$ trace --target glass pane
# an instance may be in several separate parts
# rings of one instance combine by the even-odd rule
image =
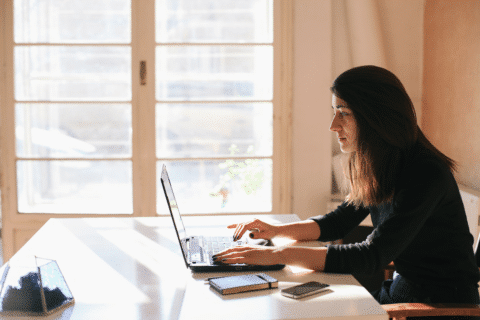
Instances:
[[[273,18],[272,1],[266,0],[187,0],[180,1],[175,0],[156,0],[156,42],[181,42],[207,42],[239,43],[243,42],[252,43],[271,43],[273,38],[272,23]]]
[[[157,47],[156,54],[156,92],[157,100],[271,100],[273,93],[273,48],[269,46],[167,46]]]
[[[25,316],[27,311],[36,316],[40,315],[44,312],[42,303],[41,292],[41,284],[37,268],[34,266],[25,265],[27,266],[7,266],[7,274],[3,274],[2,281],[4,281],[0,300],[0,311],[4,314],[10,312]]]
[[[23,160],[17,162],[18,196],[18,208],[20,213],[80,213],[103,214],[129,214],[133,213],[132,194],[132,166],[131,161],[31,161]]]
[[[131,0],[48,0],[14,0],[14,13],[15,43],[130,43],[131,37]]]
[[[43,261],[48,262],[39,267],[40,275],[42,283],[47,310],[49,312],[61,306],[73,301],[73,295],[72,295],[56,261],[49,260],[45,259],[37,259],[37,261]]]
[[[159,181],[162,165],[166,165],[179,208],[181,214],[198,213],[204,214],[213,213],[258,212],[272,212],[272,159],[250,159],[246,160],[187,161],[157,162],[157,181]],[[162,187],[160,181],[157,188],[157,213],[162,214],[169,214]]]
[[[15,51],[15,99],[23,101],[41,100],[48,101],[105,101],[109,100],[118,101],[131,101],[131,47],[94,47],[90,46],[80,47],[46,46],[16,46]]]
[[[272,156],[272,131],[272,103],[232,103],[228,104],[216,103],[208,104],[157,104],[156,115],[156,136],[157,158],[223,157],[232,155],[239,156]]]
[[[15,109],[16,135],[16,152],[18,157],[65,158],[124,157],[131,157],[132,144],[131,139],[131,104],[82,104],[17,104]]]

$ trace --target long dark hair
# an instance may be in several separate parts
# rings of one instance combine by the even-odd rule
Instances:
[[[347,201],[357,206],[372,206],[391,201],[393,195],[396,182],[407,157],[414,146],[420,144],[446,163],[451,171],[455,171],[455,162],[441,152],[429,142],[418,126],[413,104],[400,80],[392,73],[386,69],[375,66],[361,66],[346,71],[336,78],[331,89],[332,93],[346,102],[354,115],[357,126],[357,150],[349,154],[345,166],[345,173],[350,186]]]

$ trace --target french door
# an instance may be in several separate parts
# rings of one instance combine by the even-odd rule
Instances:
[[[182,213],[190,214],[290,213],[290,65],[291,5],[289,1],[259,0],[236,1],[232,0],[15,0],[3,2],[2,60],[1,109],[1,172],[4,255],[6,260],[17,251],[45,221],[53,217],[133,217],[163,215],[167,210],[159,180],[160,166],[167,165]]]

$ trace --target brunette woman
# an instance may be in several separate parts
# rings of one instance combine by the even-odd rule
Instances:
[[[393,260],[396,270],[393,280],[386,281],[373,295],[381,304],[408,302],[434,302],[479,303],[478,282],[480,278],[473,251],[473,238],[470,233],[462,200],[453,173],[456,163],[441,152],[428,141],[418,126],[413,104],[404,87],[396,76],[383,68],[372,66],[363,66],[351,69],[338,76],[331,89],[333,118],[330,130],[336,133],[341,151],[346,154],[344,171],[349,187],[344,203],[331,213],[295,223],[278,225],[271,225],[258,220],[228,226],[235,229],[234,237],[238,238],[253,229],[252,237],[259,238],[287,237],[297,240],[310,240],[331,241],[343,238],[370,213],[374,228],[373,232],[361,243],[314,248],[308,247],[237,247],[220,253],[216,258],[224,263],[275,264],[289,264],[326,272],[357,274],[372,274],[384,269]]]

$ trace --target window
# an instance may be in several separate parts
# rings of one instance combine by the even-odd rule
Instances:
[[[166,162],[172,177],[177,179],[174,187],[183,212],[196,213],[227,212],[270,212],[272,207],[273,101],[273,2],[264,0],[243,1],[157,1],[156,12],[156,110],[156,152],[159,164]],[[163,201],[158,201],[158,212],[165,211],[166,207]],[[162,199],[161,188],[157,188],[157,198]]]
[[[131,7],[130,0],[82,1],[65,1],[15,0],[14,5],[14,76],[17,200],[19,213],[106,213],[133,214],[132,187],[132,84]]]
[[[101,215],[148,216],[167,213],[159,177],[161,165],[166,164],[183,213],[199,214],[224,213],[260,213],[289,209],[289,170],[281,169],[288,166],[289,60],[289,3],[271,0],[150,0],[146,1],[130,0],[16,0],[12,3],[2,3],[2,11],[14,13],[3,17],[6,27],[2,34],[3,84],[1,88],[2,186],[4,197],[4,224],[18,225],[30,221],[44,221],[53,216]]]

